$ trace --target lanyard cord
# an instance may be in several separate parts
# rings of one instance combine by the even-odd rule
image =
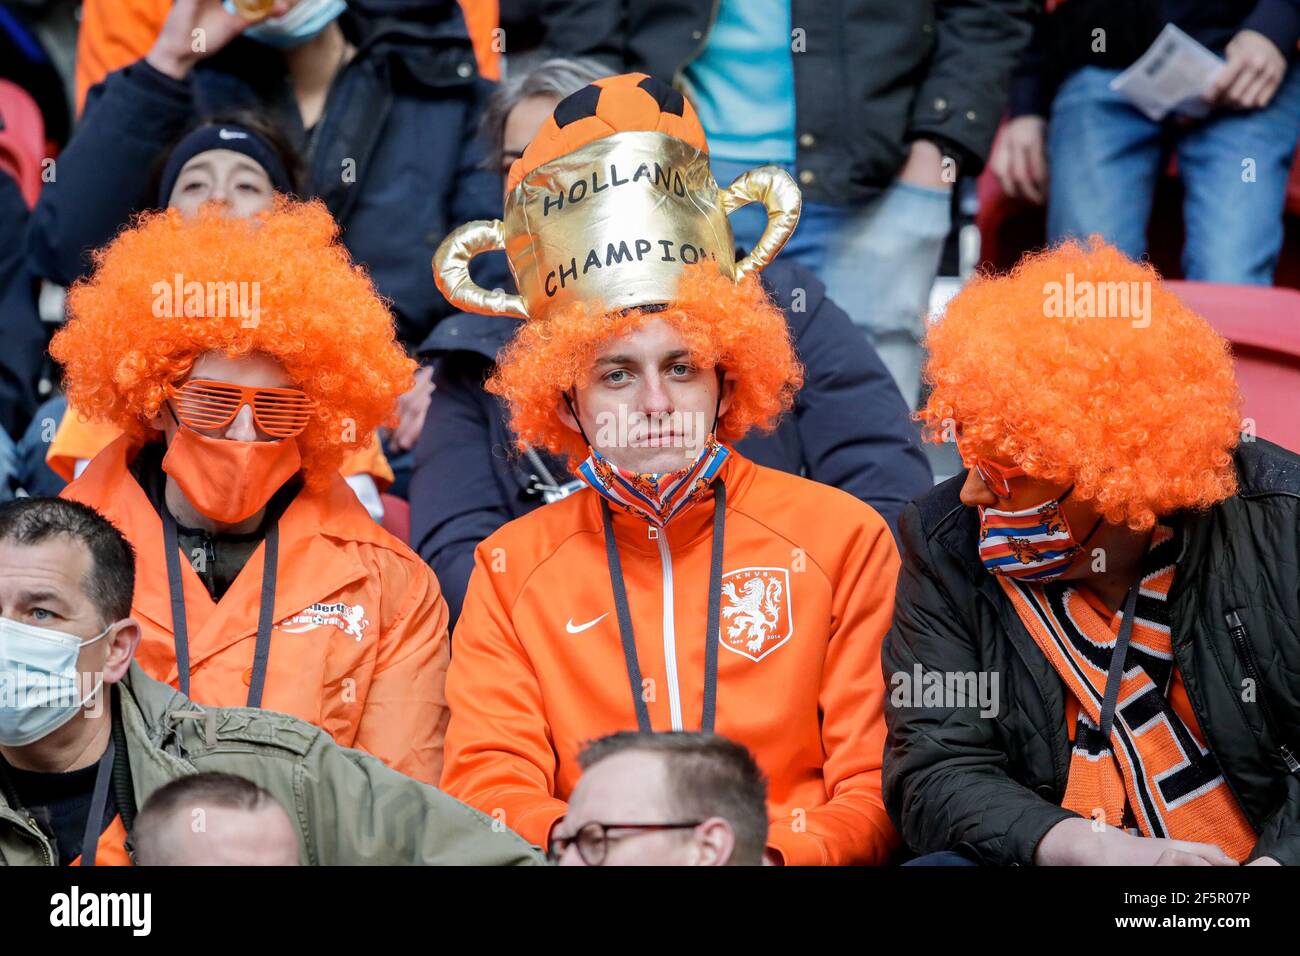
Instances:
[[[715,482],[713,535],[705,645],[705,671],[701,730],[706,733],[713,733],[716,711],[719,631],[720,627],[720,598],[727,494],[725,483],[720,479]],[[646,733],[653,732],[646,703],[642,694],[642,677],[637,654],[626,588],[614,533],[611,510],[603,497],[601,502],[607,558],[624,656],[639,730]],[[660,529],[662,535],[667,529]]]
[[[80,866],[95,866],[98,844],[103,827],[103,819],[113,770],[116,751],[116,742],[111,733],[107,747],[98,763],[92,797],[83,835]]]
[[[253,667],[246,706],[260,708],[266,676],[274,612],[274,601],[278,563],[278,520],[270,525],[264,540],[264,561],[258,625]],[[165,505],[161,509],[164,528],[164,539],[172,615],[174,645],[181,693],[189,698],[190,668],[186,611],[183,590],[176,522],[170,511]]]

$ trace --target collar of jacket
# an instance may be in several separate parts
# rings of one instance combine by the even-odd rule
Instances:
[[[417,87],[428,91],[467,86],[477,78],[478,71],[472,43],[459,6],[456,2],[393,2],[372,4],[372,9],[348,9],[340,21],[345,37],[357,47],[357,58],[385,58]]]
[[[333,475],[325,488],[314,492],[304,487],[280,518],[280,568],[274,605],[274,621],[280,621],[369,574],[356,553],[357,542],[396,551],[402,546],[372,519],[340,475]],[[123,435],[102,451],[63,494],[97,508],[121,530],[153,573],[138,573],[132,610],[166,632],[171,632],[170,596],[164,566],[162,519],[127,467],[141,448]],[[239,575],[221,601],[215,604],[188,561],[180,562],[190,638],[192,667],[256,632],[261,584],[260,575]],[[247,563],[260,569],[263,544],[259,545]],[[178,678],[174,663],[166,678],[168,684]],[[286,573],[294,569],[312,568],[312,573]]]
[[[739,506],[755,475],[756,465],[735,451],[733,446],[727,445],[730,452],[705,496],[675,516],[665,529],[655,529],[645,519],[611,507],[615,537],[620,549],[627,548],[649,554],[659,554],[659,536],[664,536],[670,552],[676,553],[691,548],[712,538],[714,487],[719,480],[726,482],[728,517]],[[600,507],[602,497],[592,489],[586,487],[583,491],[590,509],[590,519],[599,529],[602,522]]]
[[[196,711],[195,705],[173,688],[152,679],[133,661],[122,681],[108,687],[109,692],[117,696],[137,806],[152,792],[171,780],[195,773],[197,769],[186,760],[162,748],[170,713]],[[53,854],[53,848],[43,834],[33,828],[26,817],[16,811],[0,787],[0,820],[7,821],[43,845],[45,853]]]
[[[166,745],[171,727],[169,714],[197,712],[199,708],[177,690],[148,676],[136,662],[132,661],[125,677],[111,688],[117,696],[137,804],[141,806],[149,794],[167,782],[196,772],[196,768],[177,753],[171,752]]]

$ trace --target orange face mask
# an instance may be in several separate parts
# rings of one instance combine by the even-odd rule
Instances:
[[[174,479],[188,500],[199,512],[216,521],[233,524],[248,518],[264,507],[277,490],[299,471],[302,462],[295,439],[260,442],[212,439],[182,424],[175,434],[161,464],[162,470]]]

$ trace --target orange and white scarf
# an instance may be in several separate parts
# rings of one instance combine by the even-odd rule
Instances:
[[[1037,584],[998,578],[1029,633],[1079,703],[1079,715],[1063,807],[1069,810],[1120,827],[1129,812],[1143,835],[1216,844],[1237,861],[1247,858],[1258,838],[1227,785],[1215,756],[1200,744],[1170,704],[1168,691],[1174,668],[1168,596],[1183,543],[1175,528],[1157,526],[1142,567],[1140,587],[1109,740],[1102,739],[1100,720],[1109,669],[1123,611],[1110,623],[1069,582]]]

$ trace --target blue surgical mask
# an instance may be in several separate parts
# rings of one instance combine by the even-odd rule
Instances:
[[[243,35],[265,45],[280,49],[297,47],[317,36],[347,8],[346,0],[303,0],[282,16],[265,19],[245,30]],[[228,13],[237,14],[231,0],[224,0],[223,5]]]
[[[89,641],[61,631],[28,625],[8,618],[0,618],[0,745],[15,747],[24,746],[47,736],[69,722],[102,687],[102,674],[96,687],[81,698],[77,682],[77,663],[82,649],[102,639],[111,630],[111,626]]]

